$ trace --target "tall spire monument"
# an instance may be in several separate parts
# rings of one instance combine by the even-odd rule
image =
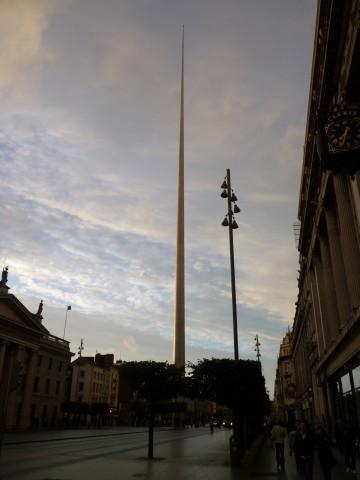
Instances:
[[[180,118],[179,164],[178,185],[178,200],[177,223],[176,260],[176,275],[175,298],[174,327],[174,337],[173,360],[175,365],[182,370],[185,366],[185,284],[184,279],[185,275],[184,236],[184,24],[182,30],[182,53],[181,76]]]

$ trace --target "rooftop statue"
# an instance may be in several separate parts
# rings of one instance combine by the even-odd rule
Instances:
[[[43,308],[43,300],[41,300],[39,304],[38,310],[36,314],[36,315],[41,316]]]
[[[0,284],[1,283],[2,285],[6,285],[7,284],[8,276],[8,266],[4,267],[6,268],[3,268],[1,280]]]

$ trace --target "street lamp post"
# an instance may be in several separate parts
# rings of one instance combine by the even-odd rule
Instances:
[[[221,187],[223,190],[221,194],[221,198],[227,198],[228,202],[228,212],[222,223],[222,225],[229,228],[230,259],[231,279],[232,302],[233,322],[234,348],[234,356],[235,360],[239,360],[238,345],[237,313],[236,297],[235,274],[233,240],[233,230],[238,228],[234,215],[234,213],[240,213],[240,208],[236,204],[237,198],[231,187],[230,169],[227,169],[227,174],[223,182]],[[232,208],[232,203],[234,203],[234,211]]]
[[[255,349],[254,349],[256,352],[257,361],[260,363],[260,356],[261,358],[260,348],[261,344],[260,344],[258,335],[257,333],[254,339],[255,341]]]

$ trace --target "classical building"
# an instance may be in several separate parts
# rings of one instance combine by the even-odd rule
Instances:
[[[296,391],[295,382],[295,374],[291,354],[291,334],[289,331],[285,336],[280,346],[277,365],[274,392],[274,399],[273,410],[276,417],[281,418],[287,423],[292,423],[295,421],[297,406],[295,395]]]
[[[337,420],[346,420],[359,426],[360,408],[360,178],[359,171],[360,161],[360,0],[319,0],[318,5],[301,183],[298,215],[301,225],[298,249],[300,268],[298,283],[299,291],[292,334],[292,358],[295,368],[297,401],[302,404],[303,414],[311,421],[326,423],[333,428]]]
[[[45,428],[56,426],[62,417],[62,404],[65,400],[65,386],[71,355],[68,342],[50,334],[42,322],[42,301],[36,314],[32,313],[19,301],[15,295],[9,293],[7,282],[8,271],[6,267],[2,273],[2,278],[0,284],[0,423],[0,428],[11,429]]]

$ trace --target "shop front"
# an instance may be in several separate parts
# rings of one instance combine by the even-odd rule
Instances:
[[[332,398],[334,418],[334,426],[348,423],[358,429],[360,428],[360,359],[358,354],[354,359],[346,364],[329,379],[330,389]]]

